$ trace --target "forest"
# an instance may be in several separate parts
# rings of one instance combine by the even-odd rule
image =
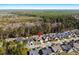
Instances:
[[[10,38],[14,38],[18,36],[20,37],[20,36],[24,37],[28,36],[37,35],[37,33],[41,31],[42,32],[45,34],[48,33],[56,33],[65,31],[75,29],[79,29],[79,21],[78,17],[79,19],[79,13],[77,9],[77,11],[71,10],[65,10],[67,11],[63,10],[52,10],[54,11],[50,10],[4,10],[0,12],[0,39]]]

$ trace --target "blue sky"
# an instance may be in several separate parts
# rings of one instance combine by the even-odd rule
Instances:
[[[0,4],[0,9],[79,9],[79,4]]]

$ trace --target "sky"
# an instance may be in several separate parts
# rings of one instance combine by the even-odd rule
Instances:
[[[79,9],[79,4],[0,4],[0,9]]]

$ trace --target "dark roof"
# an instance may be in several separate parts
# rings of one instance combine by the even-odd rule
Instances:
[[[71,45],[67,44],[62,44],[61,47],[64,51],[68,52],[72,47]]]
[[[38,53],[40,54],[38,55],[43,55],[43,52],[41,48]]]
[[[53,48],[49,46],[48,48],[51,49],[52,53],[53,52],[55,51],[52,49]]]
[[[42,49],[43,55],[48,55],[52,53],[52,50],[49,48],[44,48]]]
[[[38,51],[39,52],[40,51],[36,50],[31,50],[29,53],[29,55],[39,55]]]

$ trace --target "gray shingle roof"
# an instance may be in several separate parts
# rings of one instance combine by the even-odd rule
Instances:
[[[71,45],[65,44],[66,45],[61,45],[61,46],[63,50],[68,52],[72,47]]]
[[[32,55],[39,55],[38,51],[39,52],[40,51],[36,50],[31,50],[29,54]]]
[[[48,55],[52,53],[52,52],[50,48],[44,48],[43,50],[42,48],[43,55]]]

